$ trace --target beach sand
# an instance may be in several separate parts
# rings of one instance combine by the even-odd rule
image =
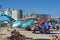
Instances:
[[[0,28],[0,40],[5,40],[6,37],[10,37],[11,36],[10,32],[11,34],[11,31],[15,29],[21,33],[19,34],[25,35],[25,37],[36,39],[50,39],[52,38],[48,36],[50,35],[44,34],[33,34],[32,31],[23,31],[25,30],[21,31],[23,30],[19,28],[9,28],[5,27],[3,28],[4,27]],[[7,31],[8,30],[10,31]]]

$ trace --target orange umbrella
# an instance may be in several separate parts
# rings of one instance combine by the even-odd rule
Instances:
[[[45,18],[39,21],[39,25],[40,25],[45,21],[47,20]]]

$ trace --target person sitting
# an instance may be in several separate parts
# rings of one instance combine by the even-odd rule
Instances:
[[[15,33],[14,31],[14,34],[10,36],[10,39],[13,40],[23,40],[25,36],[21,35],[17,30]]]
[[[50,33],[50,30],[48,29],[47,28],[45,33],[48,34]]]
[[[16,32],[15,28],[11,33],[11,35],[15,34],[13,33]]]
[[[24,40],[25,38],[25,36],[20,34],[17,30],[17,34],[19,35],[17,35],[20,40]]]
[[[54,35],[52,39],[53,40],[59,40],[57,35]]]
[[[59,30],[59,27],[58,24],[56,29]]]
[[[10,40],[18,40],[16,39],[17,33],[15,32],[11,33],[14,34],[10,36]]]
[[[31,28],[29,27],[24,30],[31,31]]]

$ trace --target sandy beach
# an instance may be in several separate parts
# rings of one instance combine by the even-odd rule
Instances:
[[[15,29],[21,33],[19,34],[25,35],[25,37],[36,39],[50,39],[52,38],[48,36],[50,35],[44,34],[33,34],[32,31],[24,31],[23,29],[17,28],[9,28],[3,27],[5,28],[0,28],[0,40],[5,40],[6,37],[10,37],[11,36],[10,32],[11,34],[11,31]],[[8,30],[10,31],[7,31]],[[21,32],[21,30],[22,30],[22,31]]]

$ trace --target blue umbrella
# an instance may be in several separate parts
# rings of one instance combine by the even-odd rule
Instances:
[[[1,13],[0,16],[0,21],[10,21],[14,20],[12,17],[8,16],[3,13]]]
[[[26,28],[34,22],[36,20],[34,18],[30,18],[30,19],[25,21],[22,25],[21,27],[24,28]]]
[[[12,27],[19,27],[21,25],[22,21],[23,20],[21,20],[14,22],[12,25]]]

